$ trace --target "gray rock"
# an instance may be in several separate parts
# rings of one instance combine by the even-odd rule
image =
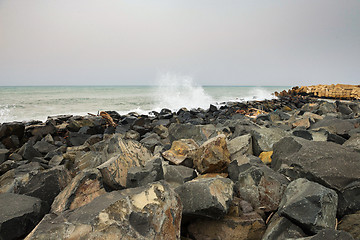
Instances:
[[[35,157],[42,157],[42,154],[34,148],[30,142],[27,142],[21,147],[18,153],[21,155],[22,155],[23,159],[30,160]]]
[[[252,129],[251,133],[253,140],[253,149],[254,155],[259,156],[261,152],[273,151],[273,145],[284,137],[289,136],[289,133],[279,128],[259,128],[257,129]]]
[[[31,176],[29,180],[25,183],[18,187],[15,192],[18,193],[23,194],[41,199],[46,205],[47,209],[49,209],[54,199],[67,185],[70,182],[71,178],[70,174],[67,169],[63,166],[59,166],[48,170],[43,171]]]
[[[146,162],[145,166],[143,167],[134,166],[129,169],[127,175],[126,187],[128,188],[132,188],[136,187],[143,186],[150,183],[164,179],[164,174],[162,166],[162,162],[163,162],[161,158],[157,158]]]
[[[201,145],[203,143],[207,140],[214,136],[216,136],[216,131],[215,126],[210,124],[208,125],[200,125],[182,124],[178,124],[172,123],[174,124],[171,124],[168,130],[169,130],[169,137],[171,142],[182,139],[192,139],[197,142],[197,144]]]
[[[286,218],[285,217],[281,217],[277,214],[275,214],[272,218],[263,236],[262,235],[262,240],[281,240],[296,239],[307,236],[300,227],[296,225]]]
[[[229,177],[233,182],[237,182],[239,178],[239,173],[245,171],[254,165],[264,165],[260,158],[252,155],[242,155],[242,156],[231,162],[228,166],[228,171]]]
[[[325,186],[336,190],[339,195],[339,205],[338,214],[343,215],[348,212],[360,210],[360,200],[358,196],[360,195],[360,172],[352,169],[360,169],[360,153],[343,146],[330,142],[325,142],[309,141],[299,138],[285,138],[274,145],[274,152],[271,165],[277,171],[283,163],[287,165],[297,172],[299,177],[304,177],[308,179],[319,183]]]
[[[179,195],[183,204],[183,214],[188,215],[203,216],[218,219],[225,215],[229,208],[230,203],[233,197],[233,183],[230,179],[219,177],[213,178],[207,178],[197,179],[187,182],[175,189],[175,190]]]
[[[194,169],[180,165],[166,165],[162,168],[164,168],[164,178],[171,186],[176,187],[185,183],[195,178],[196,177],[196,173]]]
[[[140,139],[140,134],[136,131],[134,130],[130,130],[126,132],[125,137],[127,139],[136,140],[134,141],[139,141]]]
[[[23,238],[32,230],[45,214],[42,204],[40,199],[28,196],[15,194],[11,193],[4,193],[0,195],[0,239],[18,239]]]
[[[180,230],[182,206],[181,202],[177,194],[164,182],[157,182],[143,187],[127,189],[120,191],[115,191],[101,195],[88,204],[73,210],[66,211],[59,215],[53,214],[46,215],[36,228],[27,236],[26,240],[35,239],[138,239],[142,240],[153,239],[180,239]]]
[[[245,154],[253,155],[252,144],[252,138],[250,134],[245,134],[247,135],[240,136],[233,139],[227,142],[227,146],[230,153],[230,157],[231,161],[232,161]]]
[[[338,201],[336,192],[317,183],[309,181],[303,178],[300,178],[290,183],[285,191],[283,198],[280,203],[278,211],[280,215],[285,217],[297,223],[305,229],[313,233],[316,233],[323,229],[330,228],[334,229],[336,222],[336,214]]]
[[[0,165],[0,176],[10,170],[15,168],[19,166],[19,163],[16,162],[12,160],[8,160],[6,161],[1,164]]]
[[[47,135],[56,133],[56,128],[52,122],[47,122],[45,123],[41,123],[33,125],[27,126],[25,128],[26,135],[34,136],[41,139],[42,137]]]
[[[152,152],[154,151],[155,146],[160,145],[161,145],[160,138],[156,133],[149,133],[151,134],[146,134],[144,138],[142,139],[141,139],[140,143],[141,143]]]
[[[48,164],[50,167],[54,167],[58,166],[62,164],[64,164],[65,160],[64,162],[64,159],[62,155],[55,155],[48,163]]]
[[[45,141],[39,141],[37,142],[33,145],[34,149],[35,149],[42,154],[46,154],[50,152],[51,151],[53,151],[58,148],[52,144],[49,143]]]
[[[325,119],[319,121],[312,125],[310,129],[313,130],[317,130],[324,129],[333,134],[336,134],[342,136],[347,136],[351,130],[355,128],[354,124],[349,120],[340,119],[334,118],[323,118]]]
[[[234,189],[238,194],[241,198],[251,203],[254,208],[263,210],[267,212],[271,211],[275,211],[278,207],[281,200],[284,192],[289,182],[283,175],[275,171],[264,165],[254,165],[239,174],[238,178],[238,182],[236,182]]]
[[[91,135],[85,134],[84,134],[76,132],[70,132],[68,138],[67,137],[68,145],[71,146],[78,146],[83,145],[90,136]]]
[[[348,139],[343,145],[343,146],[351,148],[359,152],[360,152],[360,133],[356,134],[355,134]]]

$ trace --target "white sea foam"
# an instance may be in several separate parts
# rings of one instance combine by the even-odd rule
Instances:
[[[191,77],[187,76],[181,76],[169,73],[167,73],[158,78],[158,84],[156,96],[155,95],[156,101],[155,111],[163,108],[167,108],[175,111],[183,107],[190,109],[195,108],[199,108],[207,109],[210,104],[214,102],[213,98],[205,92],[203,88],[195,83]]]
[[[17,117],[12,114],[14,113],[12,113],[15,108],[15,105],[0,105],[0,123],[5,122],[13,121],[14,117]]]

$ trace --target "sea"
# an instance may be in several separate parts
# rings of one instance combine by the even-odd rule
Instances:
[[[246,101],[271,99],[276,97],[272,94],[276,91],[288,90],[290,86],[201,86],[189,81],[171,83],[148,86],[28,86],[0,87],[0,123],[15,121],[28,121],[35,120],[46,121],[48,116],[65,115],[77,115],[98,114],[99,111],[105,111],[112,110],[124,115],[130,112],[136,112],[139,114],[148,114],[152,111],[159,111],[164,108],[166,108],[176,111],[183,107],[188,109],[199,108],[205,109],[209,108],[210,104],[220,106],[228,102],[238,101],[239,102]]]

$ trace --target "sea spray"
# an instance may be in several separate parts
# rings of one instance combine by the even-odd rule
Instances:
[[[195,108],[200,108],[207,109],[210,104],[214,102],[213,98],[205,92],[203,88],[195,83],[191,77],[187,76],[181,76],[168,73],[161,76],[158,81],[157,92],[155,96],[156,100],[156,110],[163,108],[167,108],[171,110],[175,111],[183,107],[190,109]]]

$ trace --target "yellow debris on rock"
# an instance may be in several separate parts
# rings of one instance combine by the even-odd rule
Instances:
[[[271,157],[273,153],[273,151],[270,151],[266,152],[262,152],[259,156],[259,157],[262,161],[262,162],[266,164],[270,164],[272,160]]]

